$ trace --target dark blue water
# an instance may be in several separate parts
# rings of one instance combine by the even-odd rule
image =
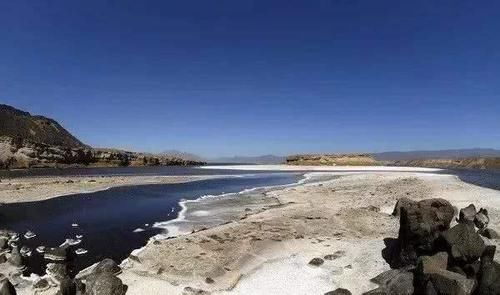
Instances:
[[[71,264],[74,273],[104,258],[112,258],[119,262],[128,256],[132,250],[143,246],[149,238],[159,233],[159,229],[144,226],[159,221],[166,221],[176,218],[180,209],[178,204],[181,199],[196,199],[203,195],[217,195],[223,193],[237,192],[247,189],[256,187],[282,185],[297,182],[302,176],[296,173],[262,173],[240,177],[207,180],[176,184],[164,184],[133,186],[113,188],[108,190],[86,194],[78,194],[36,202],[0,205],[0,220],[1,228],[13,230],[23,234],[28,230],[34,231],[38,236],[29,240],[22,238],[19,244],[28,246],[33,249],[40,245],[51,247],[60,245],[67,238],[74,238],[78,234],[84,235],[82,243],[74,248],[81,247],[87,249],[89,253],[77,257]],[[44,272],[45,265],[41,256],[34,250],[33,255],[25,260],[29,270],[40,274]],[[140,227],[147,230],[134,234],[133,230]],[[72,227],[72,223],[78,223],[78,228]]]

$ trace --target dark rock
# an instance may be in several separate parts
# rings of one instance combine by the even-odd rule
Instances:
[[[478,278],[478,287],[477,294],[482,295],[500,295],[500,266],[497,262],[491,261],[482,262],[481,269]]]
[[[446,270],[440,270],[435,272],[430,275],[430,279],[429,283],[433,284],[432,285],[432,289],[434,289],[437,294],[464,295],[468,295],[473,293],[475,285],[475,281],[457,273]]]
[[[402,207],[408,208],[407,207],[416,203],[416,202],[408,198],[404,197],[399,199],[398,200],[393,210],[392,215],[395,216],[400,216],[400,212]]]
[[[17,246],[13,246],[9,257],[8,262],[14,266],[21,268],[23,267],[23,263],[21,255]]]
[[[0,255],[0,264],[3,263],[7,262],[7,259],[5,254],[3,253],[1,254]]]
[[[46,279],[42,278],[43,279],[40,279],[33,284],[33,288],[37,290],[47,290],[45,289],[49,288],[49,283]]]
[[[465,223],[470,223],[474,222],[475,217],[477,213],[475,206],[472,204],[470,204],[470,205],[460,210],[458,222]]]
[[[49,275],[57,281],[61,282],[68,277],[67,267],[66,264],[62,263],[48,263],[46,269],[47,274]]]
[[[446,270],[448,262],[448,254],[445,252],[440,252],[432,256],[421,256],[418,258],[417,265],[415,272],[415,286],[417,290],[417,293],[422,293],[428,288],[428,284],[431,274],[437,272],[441,270]]]
[[[14,287],[10,281],[4,277],[4,278],[1,279],[0,284],[0,295],[16,295],[16,291]]]
[[[494,230],[490,228],[485,228],[479,231],[478,232],[478,233],[485,237],[489,239],[500,239],[500,235]]]
[[[376,288],[378,289],[374,289],[367,292],[363,293],[363,295],[392,295],[388,293],[387,292],[385,289],[381,288]]]
[[[0,250],[5,249],[8,247],[8,238],[6,237],[2,237],[4,236],[0,237]]]
[[[342,288],[338,288],[333,291],[330,291],[324,294],[325,295],[352,295],[352,294],[349,290]]]
[[[198,289],[190,287],[185,287],[183,290],[183,291],[182,295],[209,295],[210,293],[204,290],[200,289]]]
[[[496,251],[496,245],[491,241],[487,239],[483,239],[483,240],[485,244],[485,248],[483,252],[481,257],[481,261],[487,261],[485,260],[492,261],[493,261]]]
[[[94,269],[93,272],[97,274],[101,273],[106,272],[116,275],[120,273],[121,273],[121,269],[114,260],[107,258],[98,263]]]
[[[84,283],[81,280],[77,279],[75,281],[76,290],[76,294],[79,295],[84,295],[85,293],[86,287]]]
[[[481,257],[485,249],[485,244],[480,236],[470,224],[464,223],[459,223],[442,234],[448,252],[453,259],[455,263],[464,264],[472,263]]]
[[[436,252],[435,245],[436,241],[442,232],[448,230],[451,221],[454,215],[454,210],[451,204],[447,201],[443,199],[429,199],[414,203],[408,203],[406,207],[401,206],[400,227],[398,239],[400,250],[399,257],[395,257],[398,261],[400,266],[411,264],[415,264],[418,256],[425,255],[431,255]],[[393,262],[391,266],[396,264],[393,257]]]
[[[413,283],[414,279],[414,274],[406,268],[400,269],[392,269],[385,272],[370,280],[379,285],[378,292],[383,292],[386,294],[394,294],[409,295],[414,294],[414,287]]]
[[[477,214],[476,214],[474,219],[474,223],[478,229],[482,229],[486,228],[489,223],[489,220],[488,213],[486,209],[481,208]]]
[[[208,277],[205,279],[205,281],[207,284],[211,284],[215,282],[212,278]]]
[[[121,280],[109,272],[101,272],[90,277],[87,282],[86,289],[86,295],[124,295],[126,292],[127,286],[123,284]]]
[[[309,263],[309,265],[318,266],[322,265],[324,262],[324,260],[320,258],[313,258]]]
[[[464,267],[463,265],[463,270],[468,279],[469,278],[475,279],[480,269],[481,263],[479,260],[472,263],[468,264],[467,263]]]
[[[57,293],[57,295],[76,295],[76,286],[74,282],[68,277],[60,281],[59,290]]]

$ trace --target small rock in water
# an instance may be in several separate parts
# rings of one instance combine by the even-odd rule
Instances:
[[[30,257],[32,252],[30,248],[26,246],[23,246],[20,251],[20,254],[25,257]]]
[[[137,228],[132,231],[135,233],[142,232],[146,231],[145,230],[141,228]]]
[[[87,250],[82,248],[77,248],[79,249],[75,250],[75,253],[78,255],[82,255],[87,253],[88,252]]]
[[[72,223],[72,227],[78,227],[80,226],[76,223]]]
[[[45,251],[45,246],[40,246],[36,248],[36,251],[39,253],[44,253]]]
[[[78,239],[82,239],[83,237],[83,235],[76,235],[77,240]]]
[[[66,239],[65,242],[63,242],[60,246],[60,247],[71,246],[77,245],[81,243],[81,240],[79,239],[74,239],[68,238],[70,239]]]
[[[59,247],[57,248],[50,248],[45,250],[44,258],[48,260],[57,261],[65,261],[67,258],[67,250],[63,248]]]
[[[31,231],[27,231],[24,235],[25,238],[27,239],[31,239],[37,236],[36,235],[35,233]]]
[[[324,260],[320,258],[313,258],[309,263],[309,265],[318,266],[322,265],[324,262]]]

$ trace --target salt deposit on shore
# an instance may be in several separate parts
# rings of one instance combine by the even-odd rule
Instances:
[[[353,167],[356,173],[347,171],[330,173],[338,177],[327,181],[308,183],[269,192],[266,197],[277,201],[275,206],[264,206],[258,211],[249,211],[232,222],[173,239],[152,241],[137,254],[136,259],[126,261],[121,279],[130,286],[129,294],[155,294],[162,292],[181,294],[185,287],[204,290],[216,294],[321,294],[339,287],[346,288],[356,295],[376,287],[368,280],[390,267],[381,256],[384,238],[397,236],[398,219],[389,214],[398,198],[405,197],[417,200],[438,197],[449,200],[452,204],[460,208],[472,203],[488,209],[492,218],[490,228],[500,231],[500,192],[465,183],[453,175],[411,172],[410,167],[405,172],[373,171],[359,172],[359,167]],[[340,252],[337,258],[315,267],[307,263],[315,257],[320,258]],[[324,177],[328,174],[322,172],[315,175]],[[367,171],[382,167],[366,167]],[[296,170],[305,170],[303,166]],[[423,171],[417,168],[412,171]]]

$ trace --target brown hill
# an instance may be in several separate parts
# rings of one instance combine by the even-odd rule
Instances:
[[[64,167],[70,165],[112,166],[149,166],[172,165],[200,165],[204,162],[183,159],[183,158],[161,155],[157,155],[125,151],[113,149],[94,149],[84,144],[54,120],[41,116],[34,116],[27,112],[22,111],[6,105],[0,105],[0,168],[6,169],[17,168],[46,167]]]
[[[453,169],[459,168],[472,169],[500,169],[500,157],[484,157],[482,158],[473,158],[451,159],[429,159],[407,160],[397,161],[392,165],[397,166],[421,167]]]
[[[381,163],[377,161],[369,154],[319,154],[315,155],[295,155],[287,157],[286,163],[290,165],[312,165],[335,166],[363,166],[380,165]]]

